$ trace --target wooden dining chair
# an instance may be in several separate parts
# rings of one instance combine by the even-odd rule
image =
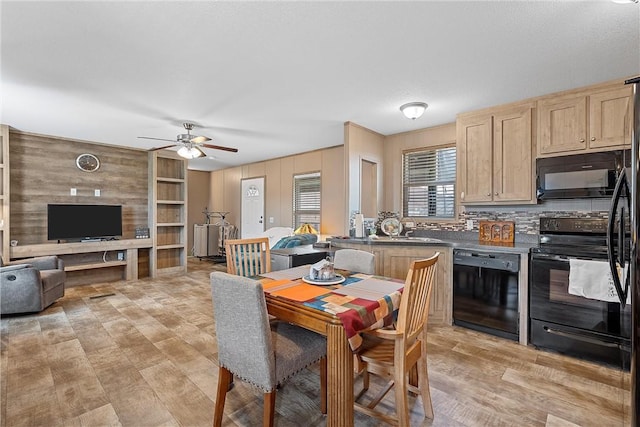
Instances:
[[[409,391],[421,396],[426,417],[433,419],[433,411],[428,381],[426,336],[430,299],[435,280],[435,276],[439,252],[429,259],[413,261],[406,278],[398,312],[397,322],[394,328],[363,332],[364,342],[357,356],[362,367],[363,389],[356,397],[355,410],[377,418],[394,425],[409,426],[409,409],[407,400]],[[358,402],[369,389],[369,373],[380,376],[389,380],[386,386],[366,405]],[[377,405],[391,389],[395,389],[396,416],[385,414],[375,409]],[[409,384],[409,373],[416,364],[418,368],[418,387]]]
[[[274,419],[276,392],[277,387],[290,377],[307,367],[320,361],[320,380],[321,412],[326,414],[326,337],[286,322],[279,322],[275,325],[270,325],[267,314],[267,309],[262,285],[258,281],[222,272],[213,272],[210,276],[218,351],[219,374],[213,426],[221,426],[225,401],[233,375],[264,391],[263,426],[273,426]]]
[[[367,251],[352,249],[338,249],[334,255],[334,268],[358,272],[368,274],[375,274],[375,255]]]
[[[238,239],[227,240],[225,244],[227,273],[246,277],[250,277],[271,271],[271,263],[269,241],[268,237],[259,237],[261,238]]]

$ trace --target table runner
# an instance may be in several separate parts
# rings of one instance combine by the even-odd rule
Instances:
[[[300,279],[288,280],[273,280],[269,278],[259,277],[265,293],[299,302],[306,306],[335,315],[341,319],[352,351],[358,350],[362,343],[362,338],[359,333],[366,330],[371,330],[390,325],[393,320],[393,314],[399,307],[402,288],[397,285],[405,283],[400,280],[345,271],[340,272],[347,278],[342,284],[330,286],[317,286],[307,284]],[[361,292],[354,292],[354,295],[343,295],[333,292],[355,283],[367,280],[372,278],[378,295],[382,295],[379,290],[384,289],[384,282],[389,282],[391,292],[375,300],[362,298],[357,296]]]

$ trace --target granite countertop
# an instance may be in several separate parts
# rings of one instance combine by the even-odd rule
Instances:
[[[516,235],[516,242],[512,244],[480,243],[478,237],[478,232],[469,232],[430,231],[413,234],[407,238],[406,236],[402,236],[395,238],[376,236],[372,238],[331,238],[332,243],[339,244],[340,242],[349,243],[373,245],[377,245],[382,244],[387,245],[410,246],[443,246],[452,247],[456,249],[462,249],[477,250],[489,252],[498,252],[509,253],[528,254],[531,249],[538,246],[538,235]]]

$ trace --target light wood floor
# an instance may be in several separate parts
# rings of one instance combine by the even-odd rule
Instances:
[[[40,314],[2,318],[1,323],[0,372],[1,426],[93,426],[112,425],[135,426],[211,426],[217,376],[217,352],[208,278],[208,272],[224,266],[190,259],[188,275],[69,288],[64,298]],[[435,417],[433,421],[424,419],[420,400],[412,399],[412,425],[435,426],[629,426],[629,376],[615,370],[518,345],[512,342],[457,327],[431,327],[429,337],[429,372]],[[326,424],[319,410],[318,377],[316,369],[297,375],[278,392],[276,423],[280,426],[321,426]],[[262,394],[240,381],[227,397],[225,426],[255,426],[261,424]],[[356,414],[356,426],[376,426],[380,424],[363,415]],[[393,402],[392,393],[383,404],[389,407]]]

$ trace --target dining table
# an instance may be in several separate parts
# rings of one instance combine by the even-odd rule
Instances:
[[[310,265],[305,265],[288,269],[266,273],[256,277],[263,285],[268,313],[278,319],[309,329],[325,336],[327,340],[327,396],[321,396],[327,403],[327,427],[349,427],[354,425],[354,354],[362,343],[360,332],[390,325],[399,307],[404,281],[351,271],[337,270],[335,278],[326,280],[314,280],[310,278]]]

